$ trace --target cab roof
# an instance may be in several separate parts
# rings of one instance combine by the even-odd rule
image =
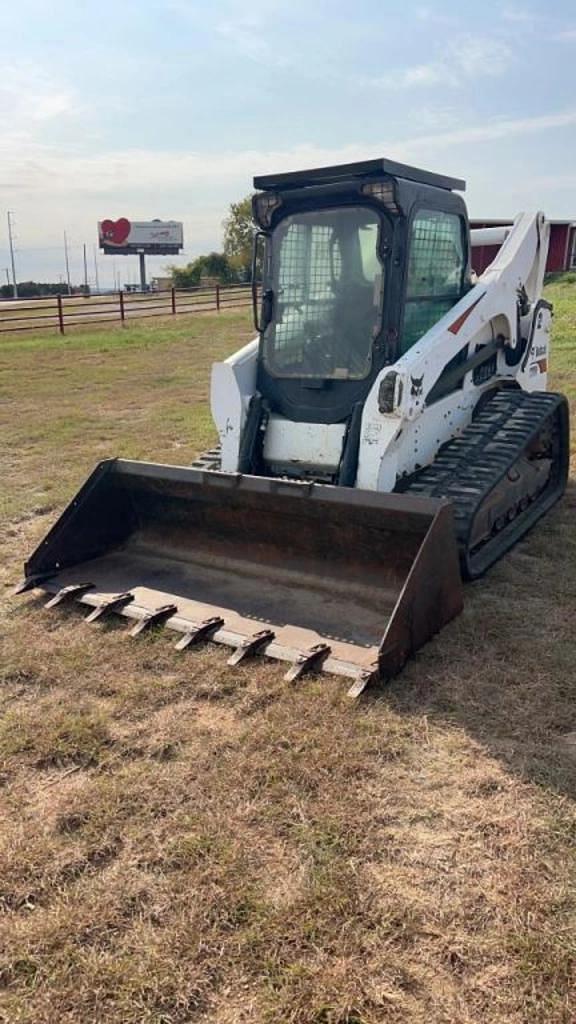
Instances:
[[[465,181],[421,169],[384,158],[379,158],[360,162],[260,176],[254,177],[254,188],[265,191],[296,189],[311,186],[326,185],[361,179],[377,179],[385,176],[404,179],[449,191],[465,191],[466,187]]]

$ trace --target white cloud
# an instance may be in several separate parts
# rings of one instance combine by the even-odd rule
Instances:
[[[4,132],[12,130],[28,131],[39,123],[74,113],[79,109],[76,100],[72,92],[31,62],[20,62],[3,65],[0,77],[0,107]]]
[[[560,174],[540,175],[532,178],[532,185],[542,189],[555,190],[563,190],[576,191],[576,173]]]
[[[443,26],[451,26],[455,24],[457,19],[452,16],[439,11],[426,5],[417,8],[415,13],[417,20],[429,24]]]
[[[449,129],[461,119],[461,111],[458,106],[434,103],[421,102],[421,96],[418,95],[414,104],[407,108],[406,121],[411,127],[411,131],[415,134],[419,131],[429,133]]]
[[[21,252],[32,251],[35,246],[60,245],[64,226],[73,241],[94,240],[96,221],[105,216],[183,218],[189,255],[216,247],[221,239],[221,222],[230,201],[250,191],[254,174],[350,162],[383,155],[443,171],[455,164],[462,174],[475,163],[480,171],[493,150],[490,143],[576,126],[576,108],[534,117],[499,119],[452,128],[428,125],[403,138],[354,143],[341,147],[323,147],[312,144],[273,150],[247,150],[203,152],[135,150],[113,150],[85,156],[69,148],[45,146],[28,137],[0,136],[0,182],[5,204],[16,211]],[[563,194],[562,206],[569,204],[574,175],[561,175],[562,180],[526,178],[494,188],[499,171],[475,173],[472,192],[475,205],[495,216],[524,205],[532,206],[555,194],[555,181]],[[553,212],[558,216],[564,211],[556,204]],[[486,145],[483,158],[480,151]]]
[[[533,32],[537,31],[544,35],[548,41],[559,42],[576,42],[576,26],[568,25],[560,28],[548,14],[538,13],[532,10],[513,6],[504,8],[501,14],[502,20],[510,25],[517,37],[519,31]]]
[[[532,117],[510,119],[495,119],[484,124],[420,137],[405,145],[411,146],[441,147],[474,142],[495,141],[499,139],[536,133],[542,131],[576,125],[576,109]]]
[[[263,30],[262,19],[249,11],[221,20],[216,27],[216,31],[219,36],[232,46],[240,56],[256,62],[274,66],[283,65],[284,60],[278,53],[276,48],[270,44]]]
[[[441,62],[428,64],[418,65],[404,69],[400,74],[398,78],[398,86],[402,87],[419,86],[425,86],[439,84],[457,84],[456,78],[450,70],[443,64]]]
[[[540,22],[542,16],[529,9],[516,6],[507,6],[502,10],[501,15],[502,19],[512,24],[516,27],[522,27],[532,29]]]
[[[291,10],[292,4],[283,0],[252,0],[248,6],[241,0],[222,0],[216,5],[199,5],[189,0],[163,0],[163,6],[191,24],[194,29],[200,27],[211,33],[235,55],[256,63],[275,68],[292,66],[298,57],[292,52],[282,50],[284,39],[278,33],[278,24],[275,16]]]
[[[475,78],[480,75],[496,76],[506,71],[513,60],[513,53],[509,46],[501,40],[495,38],[467,35],[453,41],[450,45],[446,63],[455,64],[466,77]]]
[[[444,87],[459,87],[467,81],[477,79],[478,75],[495,77],[505,73],[513,62],[513,53],[510,47],[500,39],[469,34],[464,34],[455,37],[449,41],[442,56],[430,62],[398,69],[381,76],[361,76],[356,79],[357,84],[365,87],[397,90],[440,85]]]
[[[570,27],[559,31],[553,34],[551,38],[556,41],[565,42],[576,42],[576,27]]]
[[[0,163],[4,188],[44,197],[81,197],[99,201],[124,202],[125,195],[156,194],[163,195],[165,204],[175,190],[185,190],[189,196],[199,194],[199,189],[226,189],[233,183],[249,190],[253,173],[262,173],[356,160],[385,153],[399,159],[406,159],[430,152],[472,143],[483,143],[576,125],[576,108],[564,111],[532,117],[495,119],[481,124],[367,144],[359,143],[330,148],[307,144],[276,151],[243,150],[228,152],[198,153],[183,151],[117,150],[86,156],[27,142],[15,150],[12,141],[0,140]]]

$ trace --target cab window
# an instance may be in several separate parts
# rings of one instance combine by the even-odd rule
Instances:
[[[412,222],[410,237],[405,311],[401,343],[402,354],[418,341],[462,296],[465,266],[462,220],[459,215],[439,211],[422,209],[418,212]]]
[[[380,215],[368,206],[360,205],[297,212],[283,218],[274,230],[271,243],[271,254],[265,277],[265,286],[275,296],[274,317],[264,332],[263,350],[265,367],[270,374],[279,378],[312,378],[330,380],[362,380],[370,374],[374,341],[380,329],[384,271],[379,252]]]

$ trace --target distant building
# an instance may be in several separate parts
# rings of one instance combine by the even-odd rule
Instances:
[[[549,274],[570,270],[576,270],[576,222],[565,220],[550,220],[551,227],[550,240],[546,270]],[[482,273],[493,260],[501,246],[495,245],[486,245],[472,248],[472,267],[478,273]],[[472,219],[469,226],[473,229],[506,226],[514,222],[510,219],[486,219],[482,220]]]
[[[167,276],[158,276],[152,278],[151,287],[153,291],[168,291],[172,288],[173,284],[172,278]]]

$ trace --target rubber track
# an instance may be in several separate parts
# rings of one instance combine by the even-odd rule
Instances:
[[[475,515],[490,492],[501,480],[530,443],[566,404],[563,396],[551,393],[502,390],[490,399],[463,433],[442,447],[433,464],[423,470],[403,489],[405,493],[448,498],[453,504],[456,531],[464,576],[470,579],[479,576],[519,539],[562,493],[565,481],[557,470],[552,472],[551,482],[525,511],[518,514],[510,524],[474,552],[470,551],[468,545]],[[560,437],[561,448],[566,448],[566,438]]]
[[[433,464],[419,472],[401,491],[408,493],[450,499],[453,505],[456,532],[464,578],[472,579],[480,576],[518,540],[551,506],[561,495],[565,486],[568,464],[567,406],[564,396],[554,393],[501,390],[492,397],[460,436],[450,441],[441,448]],[[563,407],[564,417],[560,422],[560,460],[562,464],[552,476],[552,482],[524,512],[519,513],[511,523],[475,552],[469,551],[469,542],[476,513],[489,493],[502,479],[531,442]],[[221,448],[217,446],[202,454],[192,465],[195,469],[219,471],[221,464]]]

